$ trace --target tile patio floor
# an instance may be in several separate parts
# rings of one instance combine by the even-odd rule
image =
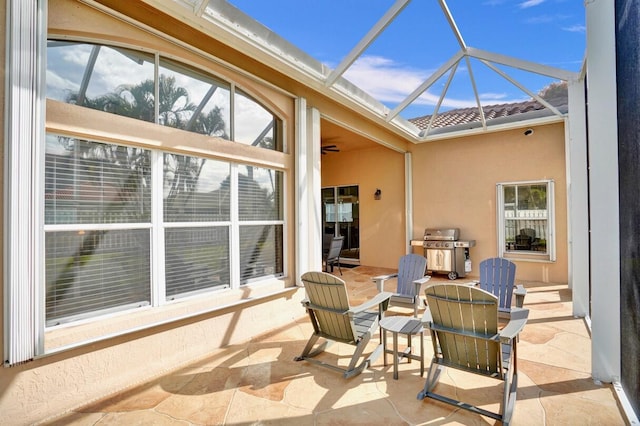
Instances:
[[[399,380],[394,380],[391,356],[386,367],[381,357],[360,375],[346,381],[339,373],[305,362],[294,362],[293,358],[300,353],[312,331],[311,324],[305,315],[294,323],[257,337],[244,344],[219,349],[208,356],[161,377],[70,413],[47,424],[62,425],[407,425],[486,425],[500,422],[431,400],[418,401],[415,397],[424,384],[417,361],[400,363]],[[618,404],[611,385],[594,383],[590,376],[590,338],[584,321],[571,316],[571,295],[566,286],[538,283],[524,283],[528,291],[524,306],[530,309],[529,321],[521,336],[518,348],[520,377],[517,400],[512,425],[625,425],[626,421]],[[502,382],[448,369],[442,376],[436,390],[496,412],[502,395]],[[352,305],[356,305],[372,295],[376,289],[369,278],[391,270],[361,266],[353,269],[343,268],[343,279],[347,281]],[[328,355],[330,361],[346,362],[352,352],[353,346],[334,344]],[[425,366],[427,370],[432,354],[430,337],[425,336]],[[394,307],[389,314],[411,314]],[[432,278],[432,282],[447,279],[443,276]]]

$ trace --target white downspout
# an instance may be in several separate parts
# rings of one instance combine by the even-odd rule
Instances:
[[[413,236],[413,198],[412,175],[413,177],[412,168],[412,156],[410,152],[405,152],[405,207],[406,235],[405,235],[406,251],[407,255],[412,252],[412,248],[410,242]]]

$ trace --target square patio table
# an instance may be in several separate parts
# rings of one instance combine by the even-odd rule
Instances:
[[[394,360],[393,365],[394,375],[394,379],[398,380],[398,363],[400,358],[406,358],[410,364],[411,360],[420,360],[420,375],[424,376],[424,329],[421,321],[413,317],[397,316],[384,317],[380,321],[380,326],[382,330],[383,354],[384,365],[387,366],[387,354],[393,354]],[[412,353],[412,346],[411,337],[415,334],[420,334],[420,354],[416,354]],[[408,345],[406,349],[400,353],[398,351],[398,334],[407,335]],[[393,336],[393,349],[387,349],[387,332],[391,332]]]

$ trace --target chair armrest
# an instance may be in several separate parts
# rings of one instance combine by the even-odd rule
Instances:
[[[529,309],[516,308],[511,309],[511,318],[507,324],[499,333],[501,343],[508,343],[518,335],[522,330],[526,324],[528,317],[529,313]]]
[[[427,307],[424,312],[422,317],[421,320],[422,323],[425,328],[429,329],[431,328],[431,324],[433,320],[432,315],[428,306]]]
[[[516,289],[515,289],[514,293],[516,297],[516,307],[521,308],[523,307],[524,299],[525,297],[527,292],[523,285],[516,285]]]
[[[348,311],[349,314],[354,314],[362,312],[376,306],[383,304],[389,300],[393,293],[387,292],[382,292],[377,294],[372,298],[357,306],[351,307]]]
[[[421,299],[420,298],[420,294],[421,286],[426,283],[431,279],[431,276],[425,276],[421,278],[413,281],[413,283],[415,287],[415,291],[414,302],[417,308],[420,304]],[[426,307],[426,302],[425,305]]]
[[[419,286],[427,282],[431,279],[431,276],[424,276],[424,277],[413,281],[414,284],[418,286]]]
[[[372,281],[376,283],[376,286],[379,292],[383,292],[384,290],[384,282],[389,279],[394,278],[398,276],[398,273],[392,273],[394,274],[383,275],[372,277]]]

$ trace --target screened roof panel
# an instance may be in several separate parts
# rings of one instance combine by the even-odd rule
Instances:
[[[479,1],[457,0],[384,1],[354,0],[347,2],[301,2],[297,0],[274,0],[267,2],[249,0],[173,0],[216,23],[221,20],[266,50],[271,50],[284,61],[325,84],[329,90],[352,99],[381,117],[416,136],[417,129],[408,120],[439,112],[478,107],[478,101],[484,106],[526,102],[552,82],[577,78],[583,62],[585,47],[585,12],[583,2],[556,0],[491,0]],[[449,83],[448,78],[455,67],[455,74]],[[560,112],[551,110],[549,116]]]

